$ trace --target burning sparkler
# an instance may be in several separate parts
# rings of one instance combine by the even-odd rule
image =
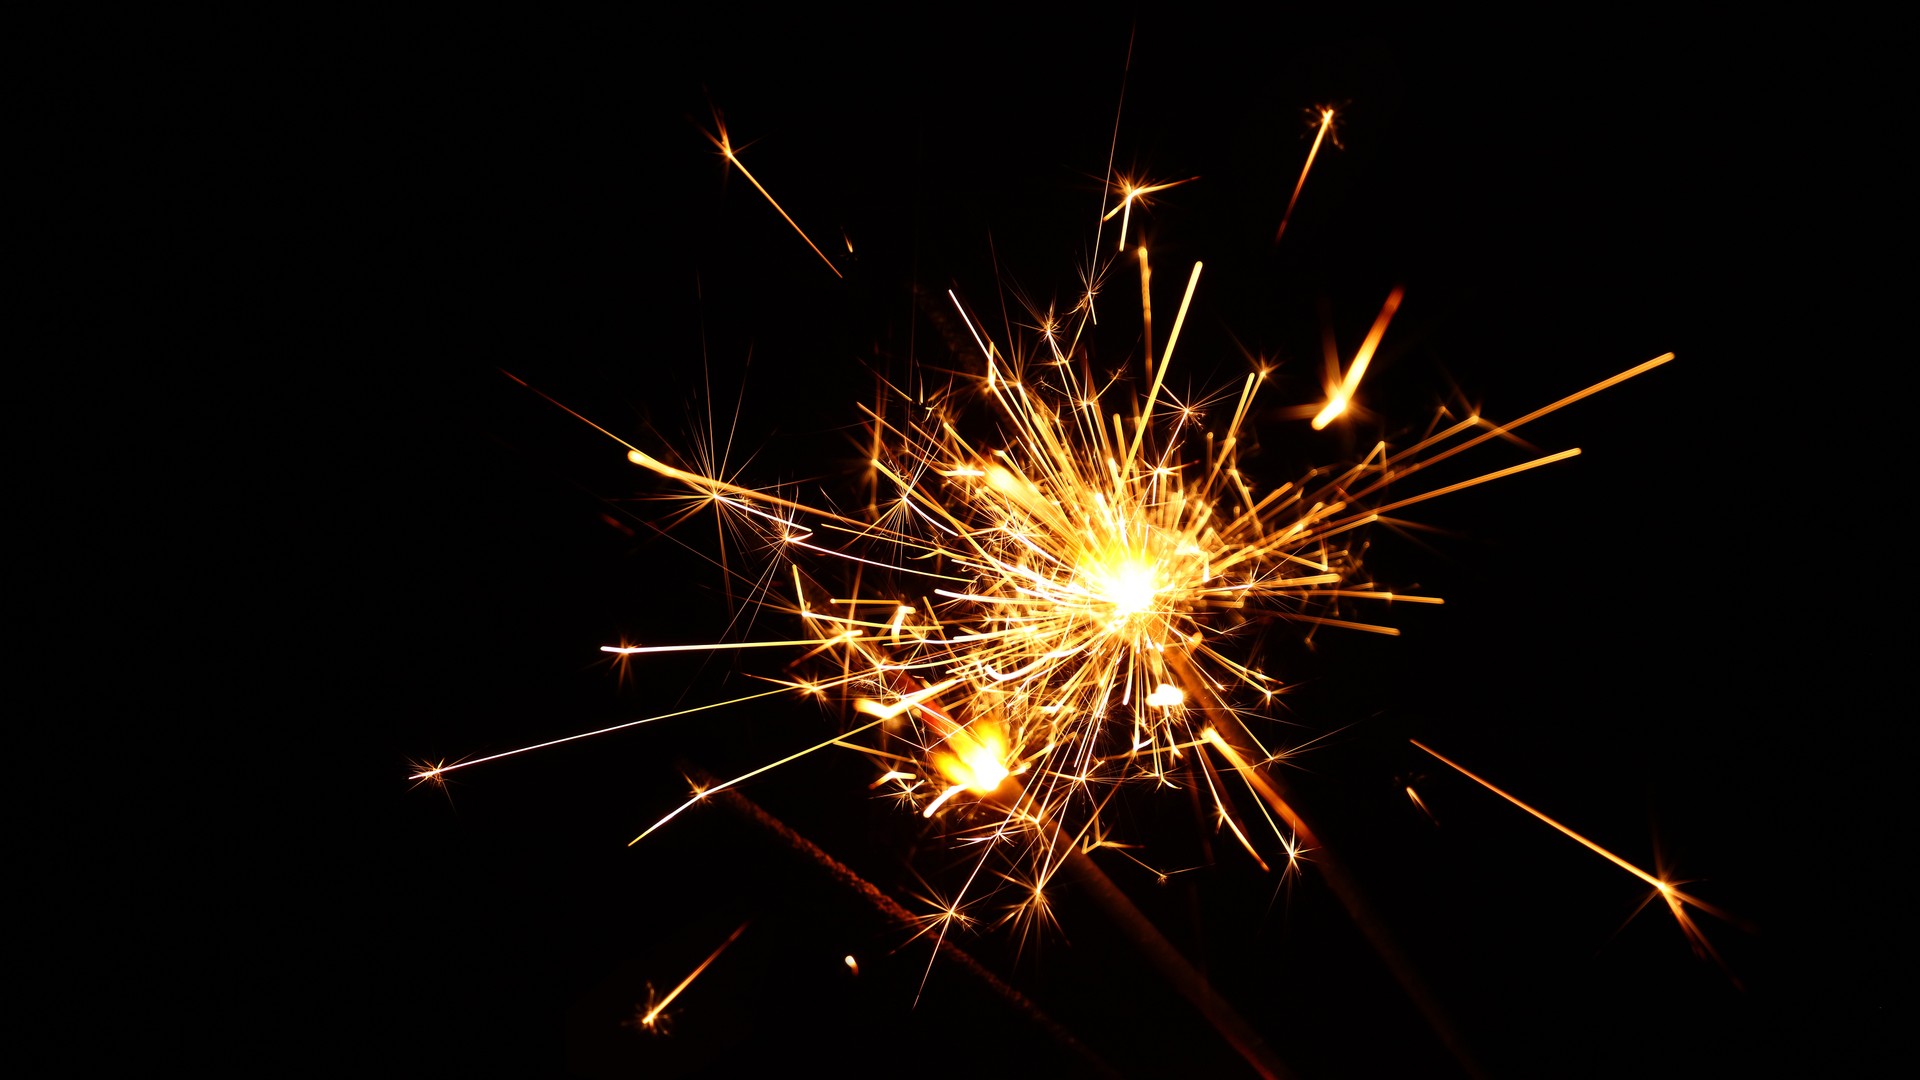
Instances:
[[[841,702],[852,720],[830,736],[700,790],[637,830],[636,844],[717,793],[813,754],[853,752],[872,762],[873,785],[942,827],[969,866],[926,925],[934,938],[983,913],[1022,926],[1045,923],[1050,888],[1073,854],[1113,847],[1126,828],[1113,811],[1128,790],[1197,789],[1220,833],[1262,867],[1292,868],[1320,844],[1265,774],[1293,749],[1277,737],[1270,716],[1288,685],[1263,658],[1287,626],[1309,641],[1324,629],[1394,636],[1393,604],[1439,604],[1442,598],[1396,592],[1375,581],[1364,562],[1366,530],[1409,506],[1572,458],[1578,449],[1542,453],[1461,479],[1427,483],[1426,471],[1479,447],[1507,441],[1534,420],[1673,359],[1665,353],[1511,421],[1447,416],[1404,447],[1377,443],[1351,463],[1308,471],[1278,483],[1243,466],[1243,452],[1274,389],[1271,368],[1257,363],[1216,401],[1176,391],[1182,329],[1208,280],[1199,261],[1182,267],[1175,291],[1152,279],[1152,249],[1129,221],[1134,204],[1175,184],[1114,181],[1090,226],[1119,220],[1118,257],[1103,239],[1086,281],[1139,273],[1139,325],[1107,301],[1100,327],[1089,295],[1068,315],[1032,310],[1030,330],[996,330],[959,289],[944,304],[973,347],[960,372],[886,383],[880,400],[860,407],[876,494],[866,512],[789,488],[756,485],[680,446],[620,439],[628,460],[766,551],[773,576],[729,575],[758,607],[798,629],[735,640],[654,640],[605,644],[605,653],[637,668],[672,654],[779,655],[782,663],[763,676],[771,688],[524,748],[530,749],[787,694]],[[1314,402],[1284,401],[1322,430],[1347,418],[1404,295],[1393,288],[1360,346]],[[711,141],[806,245],[837,276],[842,270],[748,168],[723,127]],[[1140,334],[1128,376],[1098,369],[1088,342],[1095,334]],[[1327,109],[1280,221],[1280,239],[1335,116]],[[1657,887],[1692,936],[1687,894],[1635,870]],[[423,781],[525,750],[419,769]],[[1155,297],[1173,316],[1162,344],[1153,319]]]
[[[781,553],[792,590],[764,587],[756,602],[798,619],[806,638],[604,646],[624,660],[671,653],[781,649],[795,655],[778,688],[846,698],[865,722],[695,795],[639,833],[636,843],[712,793],[831,746],[870,755],[884,784],[930,819],[957,801],[970,805],[955,836],[983,850],[952,913],[1017,882],[1015,912],[1043,897],[1065,853],[1104,833],[1103,810],[1122,786],[1204,787],[1218,822],[1263,867],[1262,844],[1207,754],[1215,751],[1261,800],[1269,841],[1290,854],[1300,849],[1303,826],[1259,780],[1255,766],[1284,756],[1256,719],[1285,687],[1257,664],[1253,648],[1271,621],[1392,635],[1397,629],[1361,613],[1397,602],[1441,603],[1380,588],[1362,569],[1356,533],[1400,508],[1573,457],[1573,448],[1407,495],[1391,491],[1428,468],[1672,358],[1668,353],[1503,425],[1468,415],[1399,450],[1380,443],[1359,462],[1262,489],[1239,465],[1245,424],[1268,372],[1246,374],[1225,425],[1209,427],[1201,410],[1164,392],[1203,266],[1193,264],[1164,348],[1154,355],[1149,249],[1139,246],[1146,394],[1095,374],[1078,342],[1091,325],[1090,308],[1025,340],[998,342],[955,294],[948,297],[975,345],[981,373],[917,398],[903,391],[866,412],[876,453],[868,463],[890,488],[871,516],[857,517],[682,467],[629,444],[629,460],[672,482]],[[1344,413],[1402,298],[1396,288],[1312,426],[1321,429]],[[995,421],[981,436],[963,434],[970,404],[984,403]],[[1121,207],[1161,186],[1121,184]],[[503,755],[418,772],[420,780]],[[713,138],[731,165],[739,164],[724,133]],[[845,571],[846,589],[826,584],[828,569]],[[777,689],[668,715],[741,703]]]

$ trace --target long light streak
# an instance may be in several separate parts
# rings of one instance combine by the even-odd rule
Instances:
[[[669,992],[640,1013],[636,1020],[637,1026],[650,1031],[658,1030],[666,1009],[682,992],[740,937],[750,923],[743,922],[703,961]]]
[[[1678,916],[1682,913],[1681,904],[1690,905],[1721,918],[1731,920],[1730,915],[1696,897],[1681,891],[1672,883],[1637,866],[1435,750],[1417,740],[1409,740],[1412,744],[1473,781],[1654,888]],[[1690,920],[1682,917],[1681,921],[1691,939],[1697,934]]]
[[[659,721],[732,706],[767,697],[790,692],[786,686],[777,689],[697,706],[559,738],[477,758],[465,759],[455,763],[435,766],[412,774],[407,778],[419,781],[435,781],[453,771],[547,748],[628,729]]]
[[[1278,244],[1285,231],[1322,142],[1333,127],[1336,110],[1324,107],[1320,112],[1320,123],[1305,163],[1290,197],[1281,222],[1274,237],[1274,243]]]
[[[845,278],[831,260],[746,167],[735,153],[723,124],[717,136],[712,133],[703,133],[717,147],[728,162],[737,168],[767,200],[838,278]],[[847,244],[850,253],[852,248],[850,239]]]

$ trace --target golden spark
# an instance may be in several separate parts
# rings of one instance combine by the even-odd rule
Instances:
[[[660,1033],[665,1031],[667,1008],[681,993],[737,940],[749,924],[742,922],[717,948],[670,991],[655,1001],[649,987],[649,1003],[637,1011],[632,1026],[648,1032]]]

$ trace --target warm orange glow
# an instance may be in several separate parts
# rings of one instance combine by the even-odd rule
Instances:
[[[997,409],[1008,438],[999,446],[972,445],[942,413],[898,424],[872,409],[881,449],[869,462],[886,494],[865,521],[681,468],[634,449],[631,461],[683,485],[787,547],[928,583],[912,602],[819,586],[793,562],[790,602],[761,601],[797,617],[814,637],[700,644],[606,646],[624,658],[667,652],[777,648],[836,660],[833,673],[780,685],[812,695],[843,693],[870,722],[699,793],[634,838],[636,843],[710,794],[829,746],[857,750],[884,764],[880,781],[930,817],[962,794],[1004,803],[1003,833],[1026,836],[1025,821],[1073,818],[1089,785],[1133,778],[1159,785],[1196,740],[1216,743],[1262,804],[1292,865],[1305,829],[1233,747],[1259,741],[1244,729],[1230,741],[1189,728],[1197,718],[1224,718],[1244,728],[1228,696],[1237,688],[1270,702],[1282,684],[1224,650],[1215,615],[1249,611],[1302,625],[1392,635],[1398,628],[1349,617],[1340,605],[1362,601],[1440,602],[1386,591],[1361,575],[1345,537],[1387,512],[1564,459],[1579,451],[1564,451],[1382,503],[1357,502],[1380,485],[1375,475],[1404,477],[1450,452],[1449,443],[1484,427],[1476,418],[1451,425],[1398,454],[1381,447],[1346,471],[1319,471],[1260,495],[1234,462],[1239,430],[1264,379],[1251,373],[1224,432],[1202,436],[1194,409],[1162,397],[1175,347],[1202,271],[1195,263],[1164,353],[1152,359],[1147,394],[1103,420],[1099,402],[1107,389],[1051,364],[1065,388],[1036,377],[991,340],[954,293],[948,294],[980,352],[980,394]],[[1356,386],[1400,299],[1395,289],[1346,378]],[[1259,860],[1257,846],[1221,792],[1214,794],[1223,825]],[[1150,321],[1151,279],[1142,247],[1142,328]],[[1037,780],[1007,797],[1004,781],[1031,768]],[[1191,461],[1178,452],[1188,441],[1213,448]]]
[[[1158,587],[1158,573],[1152,562],[1123,549],[1115,553],[1095,555],[1090,563],[1081,568],[1081,579],[1090,596],[1106,607],[1114,620],[1122,620],[1151,610]]]
[[[1397,286],[1390,294],[1343,379],[1330,393],[1326,406],[1310,421],[1313,430],[1322,430],[1334,419],[1344,413],[1369,365],[1403,296],[1403,289]]]
[[[1146,703],[1149,707],[1170,708],[1181,706],[1185,699],[1185,694],[1177,687],[1168,683],[1161,683],[1147,696]]]
[[[1011,773],[1005,759],[1008,751],[1005,734],[992,725],[981,725],[986,729],[977,734],[964,730],[956,730],[947,741],[947,752],[933,754],[933,763],[952,783],[979,795],[992,794]]]
[[[1429,808],[1412,785],[1406,785],[1404,789],[1411,802],[1416,807],[1430,820],[1437,822]]]

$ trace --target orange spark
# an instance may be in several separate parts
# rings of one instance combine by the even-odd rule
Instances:
[[[741,172],[822,260],[837,277],[845,278],[834,264],[744,165],[735,154],[724,126],[719,124],[719,136],[702,131],[706,136],[720,151],[723,156]],[[848,239],[849,252],[852,244]]]
[[[664,1013],[670,1003],[729,947],[743,932],[749,924],[744,922],[702,962],[665,996],[640,1013],[636,1018],[636,1025],[644,1030],[658,1031]]]
[[[1335,110],[1329,107],[1320,109],[1320,121],[1317,132],[1304,165],[1288,203],[1281,222],[1274,239],[1276,245],[1283,235],[1321,144],[1333,126]]]
[[[1331,391],[1326,405],[1310,422],[1314,430],[1322,430],[1334,419],[1345,412],[1402,299],[1404,288],[1396,286],[1388,297],[1339,386]]]
[[[1696,952],[1712,956],[1717,963],[1719,958],[1683,905],[1689,905],[1728,921],[1737,922],[1732,916],[1696,897],[1681,891],[1673,884],[1638,867],[1417,740],[1409,739],[1411,743],[1478,784],[1653,887],[1667,906]]]
[[[1414,806],[1418,808],[1432,822],[1437,825],[1437,820],[1413,786],[1409,784],[1405,786],[1405,791]]]
[[[1137,200],[1144,207],[1149,204],[1145,196],[1200,179],[1196,176],[1181,180],[1150,184],[1136,185],[1124,177],[1117,183],[1123,200],[1099,219],[1103,223],[1109,221],[1118,213],[1122,219],[1117,251],[1125,252],[1131,207]]]

